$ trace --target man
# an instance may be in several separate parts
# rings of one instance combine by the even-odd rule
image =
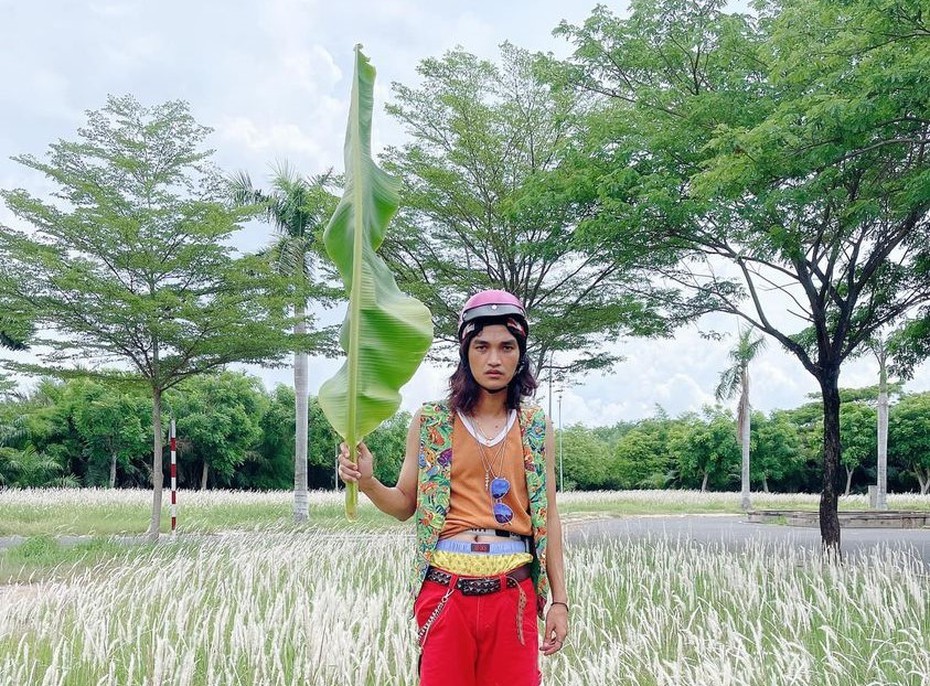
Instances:
[[[419,629],[421,686],[536,686],[541,682],[537,654],[551,655],[561,649],[569,629],[560,519],[556,505],[553,431],[541,408],[523,402],[537,387],[526,353],[529,325],[520,299],[502,290],[480,292],[467,301],[459,320],[460,360],[450,380],[450,396],[444,401],[425,404],[414,416],[407,437],[406,455],[395,487],[387,487],[372,476],[372,454],[360,443],[357,463],[349,462],[347,446],[343,445],[338,474],[346,482],[354,481],[379,509],[403,521],[416,514],[417,536],[414,612]],[[536,615],[546,621],[540,646]],[[552,599],[546,611],[550,587]]]

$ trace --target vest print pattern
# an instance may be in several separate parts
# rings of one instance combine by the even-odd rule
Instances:
[[[451,496],[451,480],[453,417],[447,402],[426,403],[421,410],[420,442],[418,460],[418,493],[417,500],[415,569],[411,592],[416,597],[424,580],[448,513]],[[546,421],[542,409],[534,405],[520,409],[519,418],[523,449],[524,470],[529,498],[535,552],[531,570],[537,598],[537,613],[542,617],[549,589],[546,571],[547,526],[546,521],[548,506],[546,487],[545,445]]]

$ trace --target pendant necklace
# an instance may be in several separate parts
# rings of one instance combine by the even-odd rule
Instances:
[[[483,464],[485,473],[485,490],[490,493],[490,485],[492,478],[497,478],[502,470],[505,448],[507,440],[506,433],[496,446],[496,450],[492,456],[490,453],[490,447],[484,444],[490,440],[480,428],[477,421],[473,419],[472,423],[475,429],[484,441],[480,440],[476,437],[476,442],[479,448],[479,455]],[[494,468],[496,462],[498,468]]]
[[[506,435],[498,444],[494,456],[489,455],[487,449],[480,441],[476,441],[479,448],[479,454],[484,467],[485,477],[485,490],[490,492],[490,484],[492,476],[496,479],[502,470],[503,463],[504,451],[506,444]],[[497,469],[493,468],[496,461]]]

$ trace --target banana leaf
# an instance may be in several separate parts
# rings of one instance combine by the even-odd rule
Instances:
[[[345,145],[345,177],[344,194],[324,233],[324,245],[345,283],[349,304],[340,335],[340,344],[348,356],[339,371],[322,385],[319,394],[320,406],[334,429],[346,442],[354,462],[357,443],[395,413],[401,402],[399,390],[415,373],[431,344],[433,335],[431,315],[425,305],[399,291],[391,271],[376,253],[383,241],[387,227],[399,204],[399,180],[377,167],[371,153],[371,131],[375,70],[357,45],[355,69]],[[351,521],[357,518],[357,484],[348,484],[346,491],[346,515]]]

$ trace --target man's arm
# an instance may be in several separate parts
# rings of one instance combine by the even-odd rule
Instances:
[[[540,648],[545,655],[553,654],[561,648],[568,631],[568,600],[566,587],[561,520],[558,514],[555,463],[555,445],[554,434],[551,423],[547,417],[547,428],[545,448],[547,479],[547,498],[548,502],[547,521],[547,546],[546,569],[552,596],[552,603],[546,615],[543,642]]]
[[[408,430],[405,455],[397,483],[394,487],[386,486],[373,476],[373,457],[364,443],[359,444],[357,454],[357,463],[349,462],[348,447],[342,443],[339,461],[339,476],[345,483],[357,482],[360,490],[382,511],[403,522],[412,516],[416,509],[418,457],[419,450],[420,411],[413,416]]]

